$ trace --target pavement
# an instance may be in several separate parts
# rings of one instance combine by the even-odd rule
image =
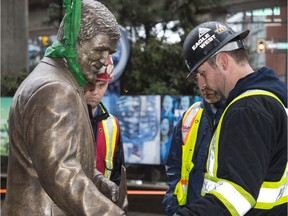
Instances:
[[[152,213],[148,213],[134,212],[128,212],[127,216],[165,216],[165,214]]]

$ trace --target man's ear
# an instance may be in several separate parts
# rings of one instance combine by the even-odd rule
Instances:
[[[218,54],[217,57],[216,62],[218,66],[219,67],[223,70],[226,71],[228,69],[229,65],[229,58],[227,54],[228,53],[222,52]]]

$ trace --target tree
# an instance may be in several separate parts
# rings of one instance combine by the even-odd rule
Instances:
[[[28,22],[28,11],[31,10],[30,6],[38,5],[34,10],[37,10],[38,6],[43,7],[47,6],[49,2],[49,16],[43,25],[49,24],[49,25],[53,24],[58,29],[59,24],[63,16],[62,5],[64,0],[42,0],[30,2],[29,0],[14,1],[3,0],[1,6],[1,31],[1,97],[6,96],[13,96],[22,81],[25,79],[32,69],[28,63],[29,58],[28,53],[28,37],[29,33]]]
[[[156,94],[188,95],[199,94],[195,81],[190,81],[185,78],[188,73],[182,54],[182,48],[183,42],[187,34],[202,18],[200,10],[209,4],[219,4],[219,1],[213,0],[164,0],[160,1],[150,0],[99,0],[104,4],[115,14],[120,25],[124,26],[128,30],[133,41],[132,46],[132,52],[130,60],[124,73],[121,77],[121,82],[122,92],[131,95]],[[158,37],[160,28],[162,32],[171,31],[180,35],[180,41],[172,44],[167,42],[165,35]],[[174,25],[170,25],[172,20]]]
[[[13,75],[17,74],[20,70],[24,70],[28,69],[28,55],[27,51],[28,47],[27,40],[28,42],[28,15],[27,0],[19,1],[11,1],[5,0],[1,2],[1,63],[1,75],[8,74]]]
[[[129,63],[124,74],[121,76],[121,83],[122,89],[128,90],[127,94],[131,95],[144,94],[158,94],[162,95],[169,94],[175,95],[184,94],[191,94],[191,90],[195,91],[196,86],[192,82],[188,82],[186,78],[187,70],[182,57],[182,47],[177,44],[164,44],[160,41],[151,37],[144,47],[141,40],[139,40],[133,44],[133,52]]]
[[[186,78],[188,71],[185,66],[182,54],[182,44],[187,34],[199,21],[203,21],[203,7],[205,10],[206,14],[210,12],[208,7],[221,3],[221,1],[215,0],[120,0],[99,0],[104,4],[115,14],[119,24],[126,28],[130,36],[132,43],[132,53],[126,69],[119,80],[121,80],[122,94],[126,93],[131,95],[152,94],[157,94],[190,95],[199,94],[195,81],[188,81]],[[49,24],[58,25],[63,17],[63,0],[38,0],[43,4],[48,5],[49,16],[44,24]],[[180,40],[172,44],[167,42],[165,34],[168,30],[169,31],[179,34]],[[159,36],[159,31],[162,31],[162,37]],[[12,94],[13,90],[6,90]],[[21,74],[19,80],[23,79]],[[10,80],[8,76],[7,80]]]

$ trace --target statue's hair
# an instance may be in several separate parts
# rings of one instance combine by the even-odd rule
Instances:
[[[110,12],[108,8],[101,3],[97,1],[91,0],[82,0],[81,21],[80,31],[78,37],[78,42],[88,40],[97,35],[103,33],[109,35],[112,40],[119,40],[120,36],[120,32],[119,25],[114,15]],[[60,25],[57,35],[58,40],[62,41],[64,37],[64,22],[65,16]]]

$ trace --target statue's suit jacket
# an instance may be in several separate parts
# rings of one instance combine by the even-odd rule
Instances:
[[[9,141],[10,139],[7,185],[7,193],[1,211],[2,216],[35,215],[78,215],[122,215],[123,211],[100,193],[93,183],[93,177],[95,173],[95,154],[94,137],[82,88],[78,84],[76,80],[68,69],[63,59],[55,59],[44,57],[38,65],[19,87],[14,97],[9,116]]]

